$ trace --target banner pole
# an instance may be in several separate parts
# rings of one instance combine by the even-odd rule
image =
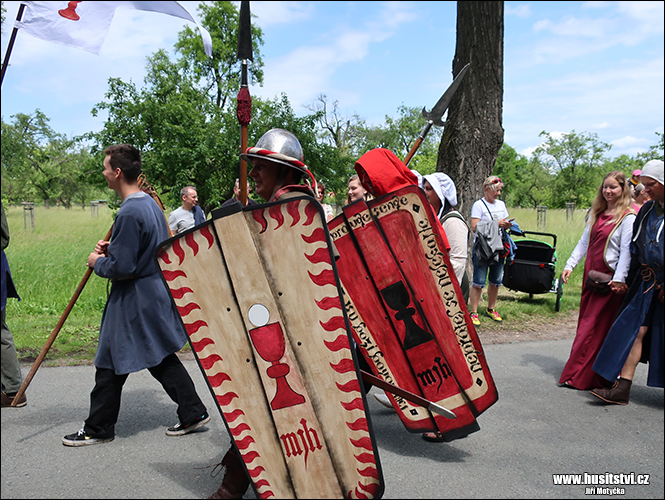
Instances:
[[[17,26],[14,26],[10,39],[6,53],[2,65],[1,75],[0,86],[1,87],[9,61],[15,40],[18,30]],[[17,14],[16,21],[20,21],[26,4],[21,3]]]

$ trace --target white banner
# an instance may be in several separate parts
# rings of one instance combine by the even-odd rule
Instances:
[[[197,23],[187,10],[176,1],[81,1],[77,2],[55,1],[24,1],[25,7],[21,21],[15,21],[15,27],[36,38],[86,50],[99,55],[117,7],[163,13],[190,21],[197,24],[202,37],[206,54],[212,57],[212,43],[210,35],[207,30]]]

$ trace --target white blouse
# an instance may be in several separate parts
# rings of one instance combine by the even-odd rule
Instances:
[[[633,225],[636,218],[635,214],[628,214],[623,220],[614,230],[611,234],[603,257],[608,267],[615,271],[611,281],[625,283],[626,278],[629,270],[631,257],[630,252],[630,246],[633,230]],[[564,269],[572,271],[575,267],[586,255],[589,242],[590,232],[591,226],[587,224],[583,234],[567,262]]]

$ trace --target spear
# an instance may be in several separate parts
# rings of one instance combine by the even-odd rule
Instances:
[[[241,130],[241,153],[245,153],[247,148],[248,136],[248,128],[251,118],[251,98],[248,87],[248,65],[247,60],[253,61],[251,27],[251,17],[249,1],[241,1],[239,20],[237,58],[241,60],[242,65],[241,84],[237,99],[237,115]],[[247,205],[247,163],[241,156],[240,161],[240,174],[239,178],[240,186],[241,201],[243,205]]]
[[[467,63],[455,78],[449,87],[435,105],[430,112],[426,112],[425,106],[421,114],[428,121],[404,161],[404,165],[408,166],[411,160],[424,140],[427,134],[433,125],[444,126],[442,118],[463,78],[471,63]]]

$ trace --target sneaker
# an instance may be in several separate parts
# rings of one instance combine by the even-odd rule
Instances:
[[[503,321],[501,317],[498,312],[494,309],[487,309],[486,312],[489,317],[493,320],[499,323]]]
[[[62,439],[63,444],[66,446],[70,446],[74,447],[83,446],[106,443],[114,440],[114,437],[108,438],[98,438],[87,435],[83,428],[76,433],[64,436]]]
[[[195,420],[191,423],[186,425],[179,423],[172,427],[167,428],[166,434],[170,436],[179,436],[187,434],[192,432],[208,423],[212,419],[206,412],[203,415]]]
[[[3,408],[7,407],[11,407],[12,403],[15,399],[16,393],[12,395],[7,394],[3,391],[1,394],[1,407]],[[27,398],[25,392],[19,399],[14,407],[23,407],[27,405]]]
[[[481,322],[480,324],[479,315],[476,313],[470,313],[470,315],[473,325],[478,326],[480,326]]]
[[[393,406],[390,401],[388,397],[384,394],[374,394],[374,398],[380,403],[384,406],[388,408],[393,409]]]

